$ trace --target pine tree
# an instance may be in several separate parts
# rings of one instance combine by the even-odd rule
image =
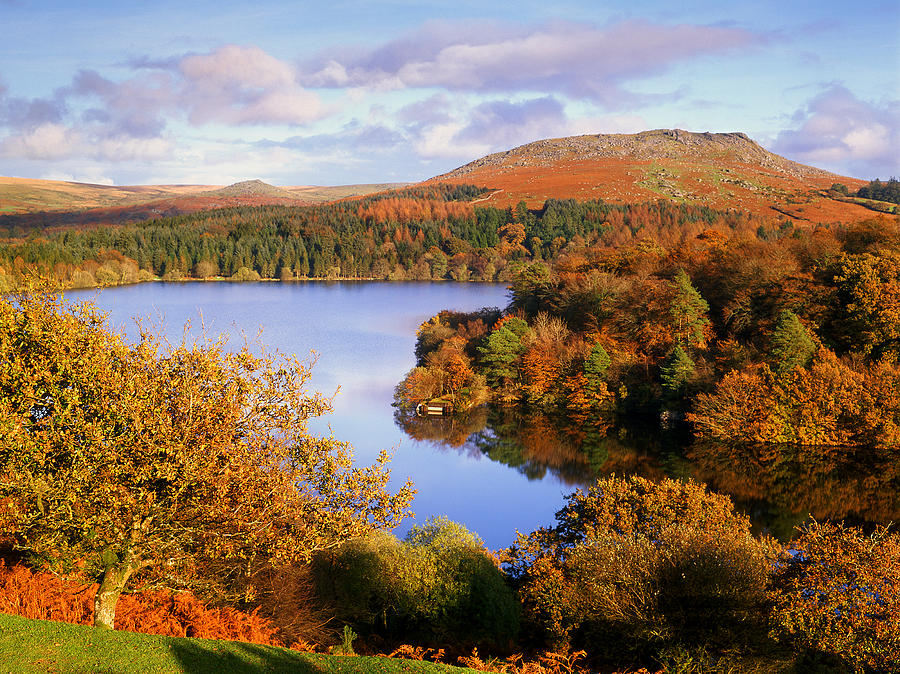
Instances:
[[[505,380],[518,378],[518,373],[515,364],[524,349],[521,339],[529,329],[526,322],[518,318],[510,318],[500,327],[489,334],[485,339],[483,345],[478,347],[480,358],[488,384],[493,387],[502,385]]]
[[[711,324],[708,315],[709,306],[692,284],[690,278],[681,268],[674,278],[672,284],[674,295],[669,309],[673,320],[673,331],[676,345],[687,348],[705,348]]]
[[[808,366],[816,350],[816,345],[806,328],[792,311],[785,309],[780,314],[770,341],[770,354],[773,364],[773,369],[780,374]]]
[[[684,349],[679,344],[670,353],[660,367],[660,378],[663,389],[670,394],[676,396],[682,393],[685,386],[695,374],[695,364]]]

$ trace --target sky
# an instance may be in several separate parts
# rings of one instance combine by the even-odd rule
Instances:
[[[0,175],[109,184],[227,184],[255,177],[276,185],[322,185],[416,181],[440,174],[481,156],[543,138],[593,133],[628,133],[657,128],[746,133],[770,151],[841,174],[866,179],[900,176],[900,4],[896,0],[712,2],[562,0],[555,1],[331,0],[327,2],[201,0],[57,1],[0,0]]]

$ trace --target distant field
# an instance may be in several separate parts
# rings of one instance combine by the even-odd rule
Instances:
[[[334,186],[314,186],[288,187],[282,188],[299,196],[298,197],[314,203],[321,203],[349,197],[362,196],[373,193],[404,187],[412,183],[382,183],[380,184],[369,184]]]
[[[22,213],[42,211],[79,210],[138,204],[161,199],[191,195],[206,190],[214,189],[215,186],[181,185],[137,186],[110,186],[60,181],[40,180],[6,177],[0,177],[0,211],[11,213]]]
[[[94,628],[58,622],[26,619],[18,616],[0,614],[0,672],[28,674],[101,672],[105,674],[137,674],[147,672],[162,674],[214,672],[218,674],[289,674],[355,674],[359,673],[392,674],[448,674],[474,671],[417,661],[370,657],[327,656],[239,642],[166,637]]]

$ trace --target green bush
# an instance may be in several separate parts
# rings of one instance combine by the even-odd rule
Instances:
[[[319,558],[315,566],[318,591],[322,597],[332,602],[340,619],[351,624],[362,633],[376,634],[392,641],[423,643],[445,646],[505,646],[516,636],[518,628],[518,605],[497,564],[479,538],[460,525],[443,518],[437,518],[412,529],[404,541],[384,534],[348,542],[335,552]]]

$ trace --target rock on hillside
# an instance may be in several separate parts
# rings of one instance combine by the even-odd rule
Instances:
[[[708,161],[724,161],[756,165],[798,177],[814,176],[821,177],[832,175],[823,170],[797,163],[765,150],[743,133],[697,133],[676,129],[658,129],[632,134],[596,134],[536,141],[510,150],[485,156],[445,174],[438,178],[458,178],[479,169],[495,167],[548,166],[561,162],[577,160],[618,159],[662,160],[669,159]]]

